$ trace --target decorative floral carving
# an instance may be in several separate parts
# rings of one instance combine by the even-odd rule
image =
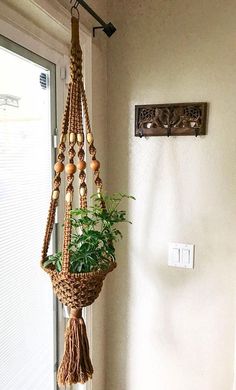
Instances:
[[[186,104],[180,103],[182,104],[155,105],[141,106],[136,106],[136,123],[135,134],[139,136],[144,135],[191,135],[196,135],[205,134],[206,112],[206,103],[198,103]]]

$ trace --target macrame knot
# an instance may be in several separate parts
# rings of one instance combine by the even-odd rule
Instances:
[[[70,312],[70,318],[78,318],[82,317],[82,309],[76,309],[72,308]]]
[[[82,82],[82,51],[79,40],[79,20],[75,17],[72,16],[72,36],[71,45],[72,43],[70,62],[71,62],[70,66],[71,72],[71,76],[72,82]]]

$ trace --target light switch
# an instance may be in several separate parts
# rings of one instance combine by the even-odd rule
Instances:
[[[180,259],[180,250],[175,248],[173,248],[172,255],[173,260],[175,263],[179,263]]]
[[[189,265],[190,263],[190,250],[188,249],[183,249],[182,252],[182,263],[186,265]]]
[[[170,243],[169,246],[168,265],[171,266],[183,268],[193,268],[194,262],[194,245],[177,243]]]
[[[181,257],[180,248],[179,250],[178,246],[174,246],[170,245],[169,248],[169,253],[168,264],[174,266],[178,266],[180,263],[180,255]]]

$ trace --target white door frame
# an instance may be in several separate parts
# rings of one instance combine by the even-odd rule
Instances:
[[[66,84],[69,79],[69,44],[68,37],[70,37],[70,13],[55,0],[28,0],[24,1],[24,7],[28,2],[32,15],[38,14],[38,21],[37,25],[33,23],[29,17],[25,17],[14,4],[10,5],[3,0],[0,1],[0,34],[27,49],[55,64],[56,66],[56,90],[57,126],[60,134],[60,126],[63,113],[67,90]],[[92,37],[90,32],[80,23],[80,28],[81,44],[84,55],[84,78],[86,86],[87,97],[89,105],[90,117],[92,118],[91,109],[92,111]],[[92,310],[90,306],[86,310],[87,328],[88,336],[91,342],[91,346],[90,350],[92,351]],[[63,332],[64,326],[62,311],[59,307],[59,332]],[[60,33],[59,36],[64,39],[55,39],[55,30],[54,32],[55,22]],[[86,385],[80,387],[84,390],[92,390],[92,380]],[[63,220],[61,215],[59,215],[59,226]],[[89,177],[89,187],[92,187],[92,181]],[[45,32],[44,25],[47,24],[47,32]],[[59,345],[59,351],[64,346]],[[73,386],[78,390],[80,386]],[[52,26],[52,30],[50,33],[50,26]],[[42,27],[39,27],[41,23]]]

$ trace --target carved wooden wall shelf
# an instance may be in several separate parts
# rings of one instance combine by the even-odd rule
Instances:
[[[189,135],[193,136],[204,135],[206,134],[206,125],[207,103],[178,103],[174,104],[164,104],[142,105],[135,105],[135,136],[141,137],[150,136],[185,136]]]

